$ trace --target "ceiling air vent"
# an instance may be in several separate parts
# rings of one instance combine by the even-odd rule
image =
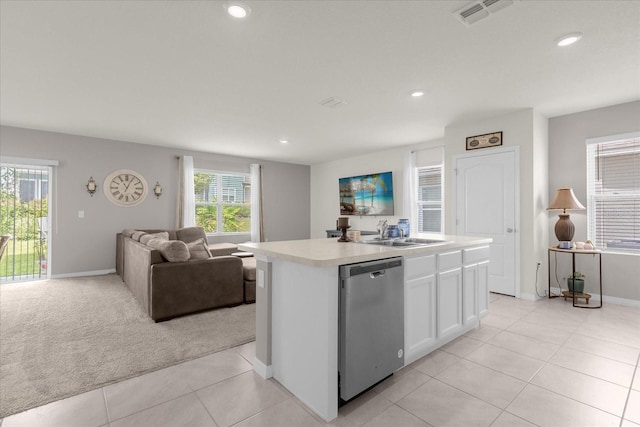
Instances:
[[[487,17],[491,14],[503,9],[515,3],[514,0],[483,0],[481,1],[475,1],[466,5],[462,8],[454,12],[454,15],[462,22],[466,25],[469,26]]]
[[[344,100],[338,98],[332,97],[321,100],[319,104],[325,107],[333,109],[338,108],[347,104]]]

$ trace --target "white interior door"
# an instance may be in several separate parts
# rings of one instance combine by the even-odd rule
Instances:
[[[516,190],[517,186],[516,151],[502,151],[461,157],[454,160],[454,168],[456,172],[456,204],[455,208],[456,234],[460,235],[492,237],[493,242],[490,246],[489,291],[514,296],[519,285],[516,275],[516,265],[519,249],[516,243]]]

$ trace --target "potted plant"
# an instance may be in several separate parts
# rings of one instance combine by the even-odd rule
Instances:
[[[573,277],[568,277],[567,280],[568,288],[570,292],[582,293],[584,290],[584,283],[585,275],[577,271],[573,273]]]

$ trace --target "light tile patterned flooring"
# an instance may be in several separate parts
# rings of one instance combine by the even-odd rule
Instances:
[[[640,309],[604,303],[602,310],[587,310],[571,307],[571,303],[558,299],[533,302],[492,294],[489,316],[482,320],[482,326],[407,367],[339,410],[339,417],[330,424],[336,426],[400,427],[405,426],[580,426],[640,426]],[[8,417],[2,421],[1,427],[26,426],[112,426],[226,426],[317,426],[325,424],[274,380],[263,380],[251,370],[255,343],[245,345],[144,375]]]

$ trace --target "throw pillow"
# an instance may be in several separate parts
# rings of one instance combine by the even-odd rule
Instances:
[[[147,234],[146,232],[142,231],[134,231],[131,236],[131,238],[137,241],[140,241],[140,239],[143,235]]]
[[[176,230],[177,239],[187,243],[193,242],[202,237],[206,242],[206,233],[202,227],[187,227],[180,229]]]
[[[155,238],[148,241],[147,245],[155,249],[157,249],[165,260],[171,262],[181,262],[188,261],[190,257],[189,250],[184,242],[177,240],[164,240],[159,238]]]
[[[150,240],[154,238],[158,238],[164,240],[169,240],[169,233],[167,232],[156,232],[158,233],[145,234],[140,237],[140,243],[147,245],[149,241]]]
[[[193,242],[187,244],[188,249],[190,254],[190,259],[206,259],[211,258],[211,254],[209,251],[204,239],[201,238]]]
[[[131,237],[132,235],[136,230],[132,229],[125,229],[122,231],[122,235],[126,237]]]

